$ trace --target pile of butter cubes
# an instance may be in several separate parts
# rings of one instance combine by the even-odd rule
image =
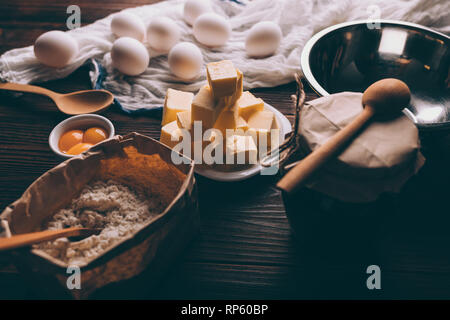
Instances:
[[[221,150],[223,155],[228,159],[227,164],[233,159],[235,164],[241,164],[235,159],[245,159],[245,164],[253,164],[272,147],[279,142],[279,125],[273,112],[265,109],[264,101],[247,91],[243,92],[243,74],[228,60],[224,60],[207,64],[207,77],[208,83],[203,86],[196,95],[192,93],[168,89],[164,106],[160,141],[172,149],[184,139],[190,139],[189,143],[194,149],[198,146],[202,149],[211,144],[215,150]]]

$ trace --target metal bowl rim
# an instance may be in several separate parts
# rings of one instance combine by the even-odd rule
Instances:
[[[312,49],[319,40],[325,36],[337,30],[347,27],[357,25],[366,24],[371,21],[367,20],[358,20],[341,23],[328,27],[318,32],[308,40],[303,49],[301,55],[301,68],[305,78],[313,90],[320,96],[329,96],[330,94],[318,83],[311,70],[309,63],[309,57]],[[389,24],[397,26],[404,26],[418,29],[422,31],[426,31],[444,38],[450,41],[450,37],[445,34],[424,26],[418,24],[397,20],[381,19],[373,20],[374,22],[382,24]],[[432,124],[422,124],[416,123],[417,126],[424,130],[431,129],[443,129],[448,126],[450,126],[450,121]],[[405,112],[406,115],[411,118],[411,112]]]

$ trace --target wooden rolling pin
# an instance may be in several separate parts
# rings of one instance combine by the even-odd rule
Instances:
[[[319,147],[311,153],[292,169],[278,182],[277,187],[285,192],[290,193],[301,187],[321,166],[338,153],[344,145],[350,141],[361,129],[369,120],[376,119],[374,116],[391,117],[397,116],[409,103],[411,95],[409,88],[405,83],[399,80],[390,78],[378,81],[367,88],[364,93],[362,99],[363,110],[354,120]]]
[[[99,229],[77,228],[65,228],[67,229],[53,230],[48,230],[36,232],[14,235],[10,237],[0,238],[0,251],[5,250],[13,249],[30,245],[63,237],[87,237],[94,234],[98,234],[101,230]]]

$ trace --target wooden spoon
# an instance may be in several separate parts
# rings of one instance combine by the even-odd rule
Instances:
[[[26,92],[44,95],[52,99],[60,111],[69,115],[74,115],[97,112],[106,108],[113,102],[114,96],[109,91],[103,90],[86,90],[74,92],[66,94],[60,94],[41,87],[31,85],[12,83],[0,83],[0,89],[3,90]]]
[[[85,238],[94,234],[98,234],[102,229],[75,228],[65,228],[67,229],[53,230],[48,230],[36,232],[14,235],[12,237],[0,238],[0,251],[12,249],[26,246],[63,237],[81,237]]]
[[[288,193],[292,192],[302,186],[309,177],[317,170],[329,159],[337,153],[365,124],[375,116],[393,117],[399,114],[409,103],[411,94],[407,85],[403,82],[399,80],[390,78],[378,81],[367,88],[362,97],[363,110],[354,120],[328,140],[320,147],[311,153],[292,169],[278,182],[277,187]]]

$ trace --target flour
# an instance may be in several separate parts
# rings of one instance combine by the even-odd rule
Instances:
[[[58,211],[48,223],[46,228],[51,230],[71,227],[102,228],[100,234],[91,236],[80,241],[72,242],[65,238],[61,238],[56,240],[43,243],[34,246],[35,249],[40,249],[52,256],[72,265],[89,262],[97,257],[125,237],[135,232],[159,212],[156,204],[148,200],[125,185],[110,180],[105,182],[101,181],[96,181],[87,185],[81,192],[78,198],[74,199],[69,206]]]

